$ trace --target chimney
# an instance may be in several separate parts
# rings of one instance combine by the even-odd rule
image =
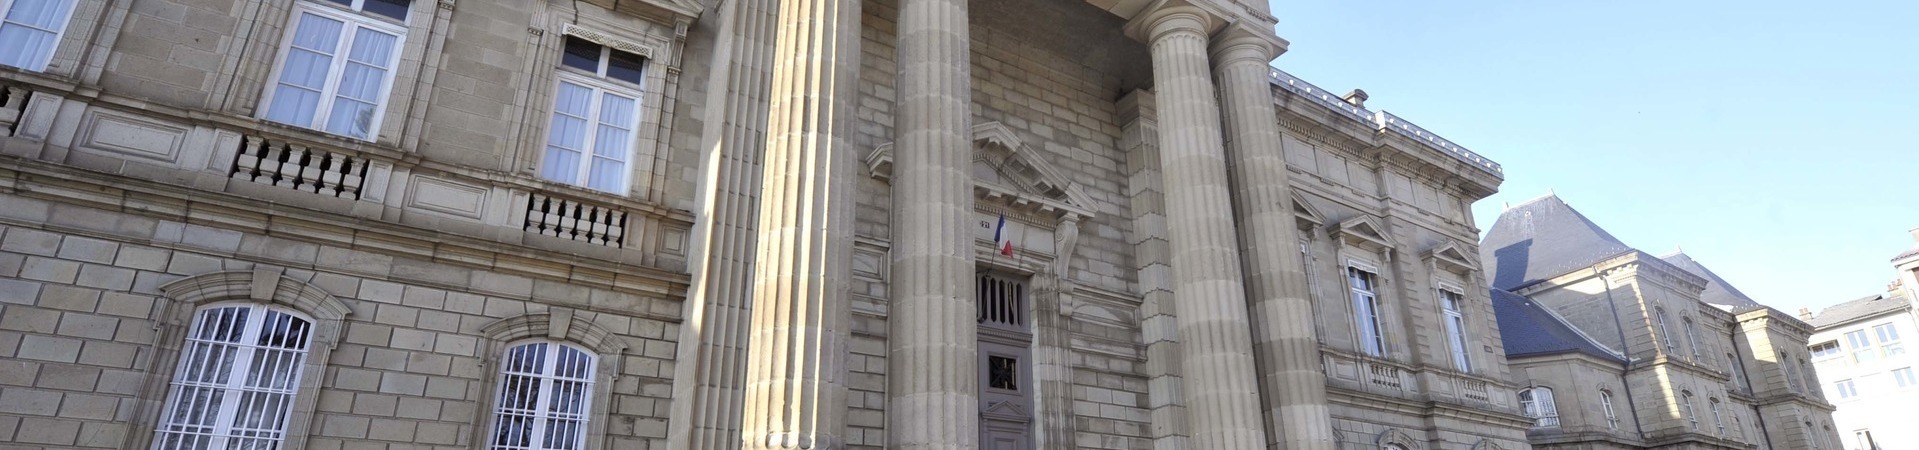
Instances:
[[[1914,238],[1915,244],[1919,244],[1919,228],[1914,228],[1909,230],[1909,232]],[[1360,94],[1363,96],[1363,93]]]
[[[1356,107],[1365,108],[1364,103],[1369,97],[1367,93],[1361,89],[1355,89],[1342,97],[1342,100]],[[1919,239],[1919,229],[1914,229],[1915,237]]]
[[[1811,312],[1809,308],[1801,307],[1798,313],[1799,318],[1805,321],[1811,321],[1814,317],[1813,313]]]

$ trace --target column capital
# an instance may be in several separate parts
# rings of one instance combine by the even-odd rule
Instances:
[[[1230,15],[1217,9],[1211,2],[1184,0],[1161,0],[1135,16],[1121,30],[1129,37],[1150,44],[1153,39],[1164,33],[1191,29],[1203,35],[1209,35],[1231,22]]]
[[[1267,64],[1287,50],[1289,42],[1282,38],[1244,23],[1235,23],[1218,32],[1211,41],[1210,55],[1216,68],[1245,59],[1255,60],[1259,64]]]

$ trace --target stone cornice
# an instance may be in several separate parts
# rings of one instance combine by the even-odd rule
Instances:
[[[420,227],[283,206],[248,197],[126,177],[106,176],[63,165],[0,155],[0,192],[148,217],[409,258],[427,259],[437,263],[522,276],[532,279],[558,280],[573,285],[614,290],[676,300],[684,297],[690,276],[682,273],[617,261],[563,254],[550,250],[450,234]],[[85,230],[71,230],[82,235],[92,233]]]

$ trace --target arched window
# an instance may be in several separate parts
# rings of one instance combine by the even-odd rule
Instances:
[[[286,436],[314,328],[312,319],[291,311],[259,304],[226,304],[209,305],[195,312],[158,425],[153,448],[160,450],[214,448],[278,448]]]
[[[1808,442],[1810,450],[1817,450],[1821,449],[1820,440],[1817,429],[1810,421],[1804,422]]]
[[[1722,414],[1720,401],[1715,398],[1709,398],[1709,410],[1715,423],[1717,436],[1726,436],[1726,426]]]
[[[1601,406],[1608,425],[1609,429],[1614,430],[1618,430],[1619,420],[1616,414],[1613,402],[1612,393],[1608,390],[1601,389],[1600,394]]]
[[[1683,417],[1687,420],[1692,430],[1699,431],[1699,420],[1697,416],[1694,404],[1693,395],[1690,391],[1682,391],[1680,402]]]
[[[1694,321],[1688,317],[1682,317],[1682,321],[1694,360],[1697,361],[1703,359],[1703,354],[1698,336],[1695,329]]]
[[[1663,342],[1668,354],[1676,353],[1676,346],[1669,330],[1666,312],[1663,308],[1656,308],[1657,331],[1660,338]]]
[[[1535,419],[1535,427],[1556,427],[1560,424],[1551,388],[1539,386],[1521,390],[1518,395],[1524,414]]]
[[[555,342],[536,341],[514,345],[507,349],[503,357],[490,448],[498,450],[546,450],[583,448],[593,392],[593,381],[597,359],[592,353],[574,346]]]

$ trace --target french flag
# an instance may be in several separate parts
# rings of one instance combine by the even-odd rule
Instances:
[[[1006,219],[1002,211],[998,217],[997,225],[995,226],[994,237],[995,245],[997,250],[1001,255],[1010,256],[1014,256],[1014,250],[1010,235],[1006,230]]]

